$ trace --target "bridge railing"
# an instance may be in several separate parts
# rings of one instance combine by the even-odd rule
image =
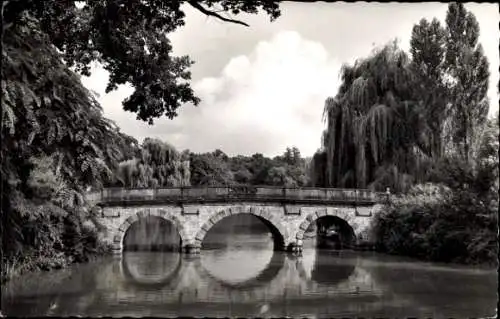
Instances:
[[[300,188],[275,187],[267,186],[229,186],[227,187],[178,187],[142,189],[138,188],[105,188],[100,191],[89,193],[87,199],[96,203],[116,202],[151,201],[183,202],[198,201],[242,201],[246,200],[255,201],[314,202],[330,202],[371,203],[380,202],[386,194],[375,192],[365,189],[312,188],[308,187]]]

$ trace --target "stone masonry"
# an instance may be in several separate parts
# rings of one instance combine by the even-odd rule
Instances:
[[[260,218],[268,225],[276,243],[280,243],[280,249],[300,249],[302,245],[302,240],[305,230],[317,219],[324,216],[336,216],[346,221],[353,229],[356,239],[356,244],[370,243],[372,238],[370,228],[373,215],[379,208],[379,204],[359,206],[355,207],[351,205],[323,205],[319,203],[314,205],[247,202],[235,203],[216,203],[212,202],[200,204],[160,204],[150,203],[146,205],[110,205],[102,207],[97,221],[103,226],[100,235],[100,239],[111,244],[115,253],[121,253],[124,236],[130,226],[141,218],[148,216],[156,216],[167,220],[175,225],[180,235],[182,247],[184,251],[198,252],[206,234],[217,222],[226,217],[237,214],[252,214]]]

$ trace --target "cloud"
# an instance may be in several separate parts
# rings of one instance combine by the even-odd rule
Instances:
[[[193,83],[193,88],[202,101],[199,106],[185,105],[179,110],[179,116],[173,120],[163,119],[156,120],[154,125],[150,126],[135,119],[135,115],[122,110],[121,101],[133,92],[130,87],[125,87],[104,96],[103,87],[107,80],[107,73],[102,70],[83,80],[85,85],[101,94],[100,101],[104,107],[105,115],[117,122],[124,132],[141,140],[146,137],[158,137],[176,146],[179,150],[186,149],[197,152],[213,151],[218,148],[231,155],[241,154],[250,155],[258,152],[270,156],[282,154],[287,146],[297,146],[305,156],[312,155],[320,145],[322,131],[324,127],[321,119],[325,97],[334,96],[338,88],[340,64],[329,56],[326,50],[320,43],[306,40],[299,33],[291,31],[282,31],[277,33],[268,41],[260,41],[251,53],[230,58],[217,77],[205,77]]]
[[[306,155],[312,155],[320,145],[321,135],[323,128],[321,117],[325,98],[336,93],[340,64],[331,58],[321,44],[303,39],[297,32],[283,31],[278,33],[269,41],[260,41],[251,54],[238,56],[230,59],[218,77],[207,77],[193,84],[193,88],[203,101],[198,109],[202,112],[183,112],[179,118],[186,125],[181,147],[188,147],[197,151],[219,148],[230,154],[251,154],[259,152],[272,156],[282,153],[287,146],[295,145]]]

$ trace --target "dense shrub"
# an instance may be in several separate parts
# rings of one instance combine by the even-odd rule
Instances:
[[[498,116],[487,121],[478,144],[476,155],[472,160],[466,160],[455,154],[450,154],[437,160],[428,174],[434,184],[416,185],[406,194],[393,198],[390,202],[375,219],[375,229],[378,249],[385,252],[406,255],[434,261],[473,263],[496,263],[498,252],[498,187],[499,183],[498,132]]]
[[[498,200],[485,201],[488,197],[469,190],[453,190],[445,186],[438,186],[433,184],[415,186],[408,194],[396,197],[375,217],[375,230],[378,250],[389,253],[409,256],[427,260],[447,262],[474,263],[495,263],[498,249],[497,238],[497,222]]]
[[[3,217],[10,217],[9,236],[2,236],[2,266],[1,281],[3,282],[13,276],[27,271],[38,270],[46,270],[63,267],[70,263],[86,261],[93,256],[106,252],[108,247],[102,247],[98,240],[95,218],[83,199],[81,193],[70,187],[55,167],[53,158],[45,156],[28,158],[31,167],[25,181],[19,181],[16,188],[10,190],[8,215]]]

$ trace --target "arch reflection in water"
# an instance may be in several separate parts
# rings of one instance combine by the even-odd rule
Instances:
[[[122,274],[127,281],[137,286],[145,287],[158,288],[168,285],[174,280],[180,277],[182,263],[181,262],[181,254],[173,252],[172,253],[166,252],[162,253],[148,252],[124,252],[122,256],[121,266]]]
[[[275,278],[284,266],[285,258],[285,254],[281,252],[269,250],[259,250],[245,249],[243,250],[204,251],[198,264],[198,270],[202,276],[207,276],[226,287],[241,289],[245,289],[267,285]]]
[[[322,285],[333,286],[340,284],[349,280],[350,276],[355,272],[356,266],[356,260],[346,252],[322,250],[313,248],[311,249],[304,250],[302,259],[298,264],[298,274],[305,280],[310,280]]]
[[[347,280],[354,273],[355,265],[349,260],[342,258],[342,254],[339,252],[316,250],[315,262],[311,274],[311,279],[316,282],[321,284],[336,285]]]
[[[179,251],[181,244],[181,238],[177,229],[170,221],[157,216],[145,216],[131,225],[126,232],[123,241],[123,247],[124,251]]]

